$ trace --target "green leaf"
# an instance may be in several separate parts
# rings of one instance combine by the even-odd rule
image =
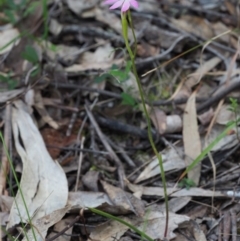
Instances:
[[[134,98],[130,95],[124,92],[122,94],[121,92],[122,102],[120,102],[124,105],[128,105],[134,107],[135,107],[137,103]]]
[[[109,71],[108,73],[117,79],[120,83],[126,80],[127,80],[128,76],[124,71],[120,70],[109,70]]]
[[[129,74],[130,71],[132,66],[132,62],[130,60],[128,61],[127,61],[125,69],[125,73],[128,74]]]
[[[96,83],[100,83],[106,80],[109,76],[109,74],[107,73],[106,73],[102,74],[102,75],[95,78],[94,79],[95,84]]]
[[[24,11],[23,16],[24,17],[25,17],[34,12],[36,8],[40,5],[40,2],[31,2],[28,8]]]
[[[8,21],[13,24],[17,23],[16,22],[16,19],[13,11],[9,9],[5,9],[7,10],[4,10],[4,12],[7,17],[7,21]]]
[[[119,69],[117,68],[119,67],[115,64],[113,64],[111,68],[111,70]]]
[[[14,0],[7,0],[5,1],[8,8],[12,10],[17,10],[17,4],[15,4]]]
[[[57,52],[59,48],[60,47],[58,47],[55,45],[51,43],[50,47],[49,45],[50,50],[54,51],[52,52]]]
[[[125,73],[122,71],[118,69],[112,69],[114,70],[109,70],[108,73],[113,76],[115,77],[119,77],[122,78],[123,77]]]
[[[13,90],[17,85],[17,81],[13,79],[12,79],[8,76],[0,75],[0,82],[2,82],[7,83],[8,87],[9,90]]]
[[[191,187],[195,187],[196,186],[195,182],[191,179],[187,178],[185,178],[180,181],[182,182],[179,182],[178,186],[184,188],[186,188],[188,191]]]
[[[28,61],[34,64],[37,64],[39,60],[38,59],[38,55],[36,51],[32,46],[28,45],[25,48],[24,52],[22,52],[22,57]]]
[[[33,77],[37,76],[40,72],[40,67],[38,64],[37,67],[31,74],[31,77]]]

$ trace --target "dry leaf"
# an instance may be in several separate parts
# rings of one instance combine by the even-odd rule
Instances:
[[[137,222],[136,227],[141,230],[153,239],[161,239],[161,241],[164,237],[164,233],[166,220],[166,214],[165,212],[157,211],[158,210],[150,211],[146,210],[146,215],[141,221],[138,217],[136,221]],[[170,212],[169,213],[168,227],[167,238],[168,240],[172,239],[176,237],[174,233],[172,231],[179,227],[177,226],[182,223],[190,220],[190,218],[184,215],[180,215]]]
[[[9,219],[8,229],[21,221],[28,223],[28,216],[26,210],[27,207],[32,223],[34,224],[36,220],[50,214],[56,210],[62,208],[66,205],[68,196],[68,189],[67,180],[64,172],[61,167],[57,162],[53,161],[46,149],[45,145],[41,136],[31,117],[26,110],[27,106],[22,101],[15,101],[12,110],[12,122],[15,144],[17,151],[20,156],[23,163],[23,170],[20,185],[22,194],[23,194],[26,205],[24,203],[19,190],[16,196],[14,204],[12,206]]]
[[[197,118],[195,101],[196,99],[196,92],[194,92],[188,100],[187,103],[184,113],[183,118],[183,139],[185,154],[185,158],[186,166],[190,165],[195,158],[201,153],[201,143],[200,136],[198,130]],[[200,177],[201,167],[200,163],[193,168],[193,169],[188,172],[188,175],[189,179],[193,180],[195,184],[197,184],[198,185]]]
[[[93,69],[97,69],[105,70],[111,68],[112,64],[120,65],[123,61],[123,59],[113,59],[114,55],[114,49],[109,43],[99,47],[93,52],[88,51],[84,53],[81,57],[80,62],[82,63],[78,64],[75,64],[69,67],[65,68],[65,69],[68,73],[72,73],[76,72],[89,70]]]
[[[67,205],[73,210],[78,209],[82,209],[90,207],[93,208],[97,208],[106,212],[116,215],[129,213],[129,210],[126,210],[113,204],[107,194],[99,192],[88,192],[82,191],[80,192],[70,192],[69,195],[68,199],[68,203]]]
[[[193,233],[195,240],[200,241],[207,241],[206,237],[204,233],[201,229],[198,223],[194,221],[191,221]]]
[[[100,225],[99,225],[91,232],[90,237],[88,240],[89,241],[95,240],[100,241],[112,241],[119,240],[119,239],[129,228],[125,225],[121,223],[112,220]],[[130,221],[129,219],[125,217],[121,217],[121,219],[127,222],[131,222]]]
[[[166,116],[164,112],[161,109],[157,107],[153,107],[151,110],[151,112],[150,117],[156,129],[158,130],[160,134],[169,133],[173,133],[180,132],[182,129],[182,120],[179,115],[170,115]]]
[[[225,135],[211,150],[212,151],[217,151],[221,150],[222,151],[229,149],[235,146],[239,143],[238,137],[237,136],[239,132],[240,134],[240,128],[236,129],[237,128],[234,128]],[[212,129],[205,142],[204,143],[204,148],[205,148],[219,136],[226,128],[226,126],[224,125],[215,124]]]
[[[53,120],[53,119],[48,113],[43,103],[42,97],[40,91],[36,91],[35,94],[35,101],[34,105],[38,112],[41,116],[44,122],[50,125],[52,128],[56,129],[60,128],[59,127],[58,123]]]
[[[182,169],[186,167],[183,158],[183,148],[180,146],[175,146],[174,148],[172,147],[168,147],[164,150],[161,153],[165,172],[170,171],[177,171]],[[153,161],[147,166],[135,181],[135,183],[145,180],[152,177],[160,174],[160,169],[158,159],[155,157]]]
[[[48,239],[53,237],[58,233],[65,229],[69,224],[70,223],[74,220],[75,217],[74,216],[70,216],[68,217],[63,219],[59,221],[59,222],[55,224],[53,230],[47,238]],[[71,236],[72,232],[73,226],[72,226],[61,235],[53,240],[56,241],[71,241],[69,240],[73,237]]]
[[[196,197],[200,196],[205,197],[213,197],[211,196],[220,197],[227,197],[227,195],[225,195],[221,192],[219,191],[215,191],[207,190],[200,188],[191,187],[189,190],[184,188],[185,189],[175,188],[167,188],[167,192],[169,196],[174,197],[191,197],[196,196]],[[147,187],[139,185],[132,184],[128,182],[127,185],[129,189],[133,192],[138,192],[139,190],[141,191],[143,195],[156,196],[164,197],[164,192],[163,188],[159,187]]]
[[[28,240],[35,241],[45,241],[45,238],[47,234],[48,229],[56,223],[60,221],[69,209],[70,208],[66,207],[61,209],[56,210],[51,213],[40,218],[34,221],[33,224],[32,228],[26,233],[26,235],[22,241],[30,241]],[[35,236],[33,235],[33,231],[34,229]]]
[[[119,217],[123,220],[131,224],[139,229],[149,236],[153,239],[162,239],[164,235],[164,232],[166,220],[166,216],[165,212],[163,212],[156,210],[151,210],[150,208],[146,211],[146,215],[142,218],[131,215],[129,218],[123,217]],[[120,238],[128,229],[128,227],[112,219],[111,221],[99,226],[91,233],[90,238],[95,240],[102,241],[113,241]],[[184,222],[189,220],[189,217],[183,215],[179,215],[171,212],[169,212],[168,239],[172,239],[176,236],[173,232],[178,226],[180,224]]]
[[[17,38],[20,34],[18,30],[19,29],[13,28],[9,28],[11,29],[7,29],[0,31],[0,55],[5,53],[9,51],[13,48],[13,46],[17,45],[20,41],[20,40],[21,39]],[[15,42],[14,40],[15,38]]]
[[[8,91],[0,92],[1,93],[0,96],[0,103],[4,103],[12,99],[21,94],[26,90],[22,88],[20,89],[12,90]]]
[[[115,187],[107,183],[108,182],[101,181],[101,183],[104,189],[113,203],[115,205],[123,208],[126,210],[130,210],[136,214],[138,216],[143,216],[145,212],[144,210],[144,206],[143,202],[131,194],[121,189],[122,188]]]
[[[207,39],[205,40],[211,39],[214,35],[214,33],[211,27],[210,23],[207,22],[204,18],[191,15],[185,15],[187,14],[183,15],[178,19],[173,19],[172,17],[171,21],[174,25],[180,29],[193,34],[202,38]]]
[[[238,116],[235,116],[234,112],[230,110],[230,105],[222,105],[220,109],[216,118],[216,123],[223,125],[227,125],[230,121],[235,121],[233,120],[238,119]]]
[[[82,1],[76,0],[66,0],[67,4],[71,11],[72,11],[79,16],[81,16],[81,13],[86,10],[88,10],[94,7],[98,4],[99,0],[80,0]]]
[[[213,58],[201,64],[197,70],[193,73],[188,76],[188,78],[184,84],[188,89],[189,90],[197,84],[198,84],[202,77],[211,70],[218,64],[222,61],[221,59],[217,57],[213,57]]]

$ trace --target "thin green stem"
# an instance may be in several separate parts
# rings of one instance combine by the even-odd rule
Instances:
[[[134,39],[134,51],[133,55],[134,53],[134,59],[136,57],[137,47],[137,41],[135,33],[133,26],[132,18],[131,13],[132,12],[128,11],[128,17],[130,25],[130,29],[131,28]]]
[[[135,60],[134,55],[129,44],[128,39],[128,24],[126,16],[125,12],[124,14],[123,12],[121,16],[122,24],[122,31],[126,47],[132,62],[132,60]]]
[[[167,237],[169,214],[168,209],[169,211],[168,202],[168,198],[167,191],[165,174],[163,164],[162,157],[160,153],[158,152],[154,142],[151,130],[151,122],[147,109],[143,90],[137,71],[135,63],[135,56],[132,51],[129,45],[128,36],[128,28],[126,16],[123,12],[122,17],[122,19],[123,35],[125,43],[127,49],[132,63],[132,68],[134,76],[135,75],[141,100],[143,106],[143,110],[147,121],[148,137],[152,148],[158,160],[160,168],[163,185],[164,191],[165,204],[166,212],[166,221],[165,228],[164,237]]]
[[[42,0],[43,14],[44,28],[43,39],[46,40],[48,36],[48,11],[47,4],[47,0]]]

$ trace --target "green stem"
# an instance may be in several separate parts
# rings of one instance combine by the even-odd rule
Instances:
[[[136,57],[137,47],[137,41],[135,33],[133,26],[131,13],[132,12],[128,11],[128,17],[130,25],[130,29],[131,28],[134,40],[134,59]]]
[[[128,25],[125,12],[122,15],[122,19],[123,35],[126,47],[130,57],[132,64],[132,68],[134,76],[135,75],[142,104],[143,104],[143,110],[146,117],[148,130],[148,137],[152,148],[158,160],[160,168],[163,185],[164,191],[165,204],[166,212],[166,221],[165,228],[164,237],[167,237],[169,214],[168,209],[169,211],[168,202],[168,198],[167,191],[165,174],[163,164],[162,157],[160,153],[158,152],[154,142],[151,130],[151,122],[147,109],[143,90],[137,71],[135,63],[135,56],[132,51],[129,45],[128,36]],[[130,11],[128,11],[130,18],[131,19]],[[132,30],[134,32],[133,27]]]

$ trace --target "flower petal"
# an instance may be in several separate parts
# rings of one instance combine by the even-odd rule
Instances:
[[[124,0],[119,0],[113,4],[110,8],[110,9],[114,9],[118,8],[122,5]]]
[[[105,4],[112,4],[118,1],[119,0],[105,0],[104,3]]]
[[[129,0],[125,0],[122,6],[121,10],[122,12],[126,12],[130,7],[130,5]]]
[[[130,2],[131,6],[135,8],[136,10],[139,6],[139,5],[137,1],[135,0],[130,0]]]

